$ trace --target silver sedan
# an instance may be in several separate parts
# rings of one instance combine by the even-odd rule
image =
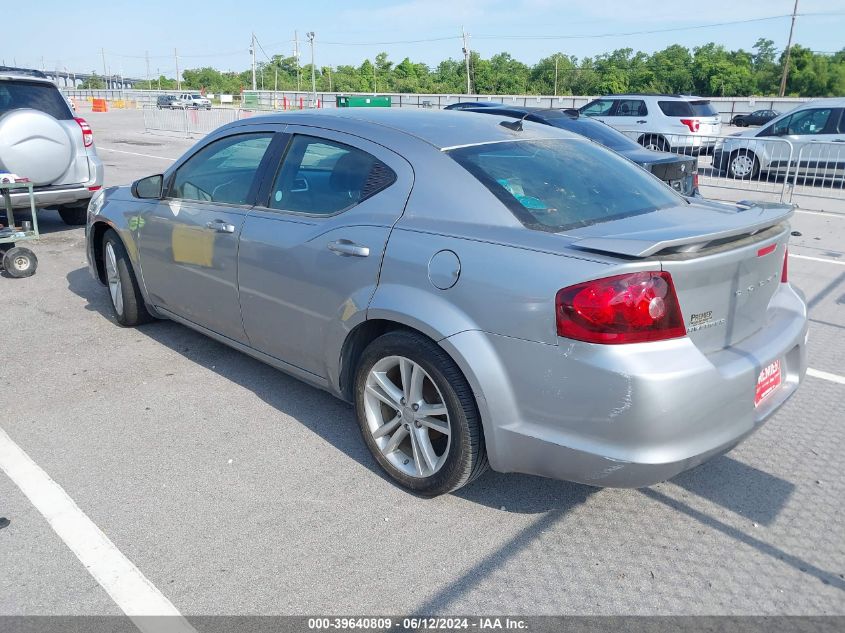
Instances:
[[[522,472],[604,486],[637,487],[663,480],[727,451],[760,426],[795,392],[806,371],[807,314],[803,299],[787,280],[786,254],[791,208],[783,205],[729,206],[684,198],[629,161],[580,136],[545,126],[477,113],[349,109],[344,111],[290,113],[250,119],[225,126],[201,141],[166,172],[99,194],[88,207],[87,248],[91,272],[108,288],[117,322],[128,327],[163,317],[184,324],[354,404],[363,438],[374,458],[397,483],[426,496],[450,492],[474,480],[489,466],[501,472]]]

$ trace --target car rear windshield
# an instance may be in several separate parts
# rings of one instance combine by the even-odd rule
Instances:
[[[35,109],[48,114],[59,120],[69,120],[73,118],[73,114],[57,88],[52,84],[22,80],[0,81],[0,115],[15,109],[26,108]]]
[[[575,118],[564,114],[559,117],[548,117],[551,124],[555,126],[584,136],[616,151],[642,150],[642,146],[620,132],[606,124],[596,120],[584,117]]]
[[[546,139],[541,140],[510,141],[457,148],[448,152],[451,157],[474,176],[505,204],[523,224],[532,229],[556,232],[650,212],[683,203],[683,199],[647,172],[618,155],[587,141],[572,139]]]
[[[676,117],[689,117],[696,116],[700,117],[717,115],[718,113],[709,100],[682,101],[658,101],[658,105],[663,113],[667,116]]]

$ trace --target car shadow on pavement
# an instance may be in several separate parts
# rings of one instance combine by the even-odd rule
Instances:
[[[45,235],[78,229],[82,229],[85,227],[67,225],[60,217],[56,208],[44,208],[37,211],[38,215],[39,233]],[[27,209],[16,209],[14,212],[16,225],[19,225],[22,220],[31,221],[32,217],[31,211]],[[6,225],[7,221],[5,210],[2,209],[2,203],[0,203],[0,224]]]

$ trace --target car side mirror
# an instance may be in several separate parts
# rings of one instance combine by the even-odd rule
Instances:
[[[134,197],[144,199],[160,199],[162,195],[163,181],[163,176],[159,174],[140,179],[134,182],[131,187],[131,192]]]

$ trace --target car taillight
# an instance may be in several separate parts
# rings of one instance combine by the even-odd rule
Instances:
[[[556,323],[558,336],[594,343],[607,344],[619,344],[662,340],[686,336],[686,331],[678,299],[671,276],[668,272],[649,271],[614,276],[578,284],[559,290],[556,296]]]
[[[698,132],[700,128],[700,123],[698,119],[680,119],[680,122],[685,125],[689,128],[690,132]]]
[[[83,118],[77,117],[75,120],[81,128],[82,132],[84,147],[88,148],[92,146],[94,142],[93,132],[89,125]]]
[[[783,262],[781,279],[781,283],[788,283],[788,249],[789,248],[785,249],[785,253]]]

